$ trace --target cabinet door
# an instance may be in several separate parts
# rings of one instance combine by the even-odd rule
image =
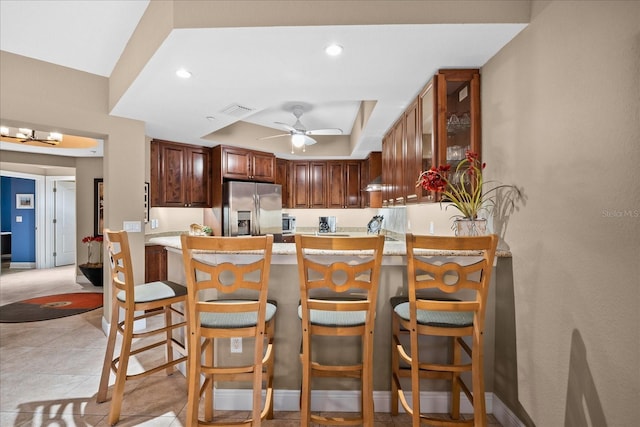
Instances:
[[[392,167],[393,157],[393,144],[392,131],[383,137],[382,146],[382,199],[383,206],[389,206],[393,204],[391,187],[393,178],[393,171]]]
[[[147,245],[145,248],[145,282],[147,283],[155,281],[160,281],[167,280],[167,254],[163,245]]]
[[[186,203],[187,185],[185,177],[186,173],[185,167],[186,163],[185,154],[185,150],[180,146],[176,144],[160,144],[159,149],[159,157],[160,167],[158,191],[158,206],[171,207],[184,207]]]
[[[405,130],[406,152],[403,165],[404,175],[404,182],[403,193],[406,203],[414,203],[418,201],[418,197],[419,189],[415,187],[415,182],[417,181],[420,171],[416,164],[416,158],[418,154],[418,145],[420,145],[418,139],[418,99],[409,107],[405,114]]]
[[[419,117],[422,119],[419,121],[418,142],[415,153],[416,168],[420,171],[426,171],[436,164],[434,159],[436,154],[435,145],[437,118],[436,112],[437,112],[436,102],[437,76],[435,76],[425,87],[420,95],[419,108]],[[420,187],[416,188],[419,202],[433,202],[437,199],[435,192],[431,192]]]
[[[437,151],[437,164],[450,164],[453,171],[458,163],[465,158],[465,150],[471,150],[481,155],[480,102],[480,78],[478,70],[440,70],[438,74],[437,92],[438,122],[438,137],[436,141]]]
[[[291,167],[292,175],[292,186],[291,190],[292,198],[292,208],[309,208],[310,204],[310,185],[309,162],[293,162]]]
[[[249,178],[256,181],[274,183],[276,174],[276,160],[274,155],[270,153],[252,152],[250,158],[251,162],[250,167],[250,174]]]
[[[360,208],[362,201],[361,170],[361,162],[357,161],[346,161],[344,167],[344,175],[343,186],[345,193],[345,208]],[[334,185],[330,179],[330,186]]]
[[[309,179],[310,183],[309,196],[310,196],[309,203],[309,208],[326,208],[327,206],[326,188],[327,176],[327,162],[309,162]]]
[[[210,150],[207,148],[200,149],[186,148],[188,192],[186,202],[189,207],[206,207],[211,206],[211,169],[210,171],[211,159]]]
[[[243,180],[248,180],[250,175],[250,167],[249,152],[248,150],[225,147],[222,150],[222,162],[221,166],[222,170],[222,174],[224,178]]]
[[[404,172],[403,167],[405,155],[404,120],[400,120],[394,128],[393,137],[394,152],[393,173],[393,193],[394,205],[401,205],[405,204],[405,200],[403,191],[404,189]]]
[[[326,182],[330,183],[327,187],[327,208],[345,208],[345,201],[344,162],[340,161],[331,161],[327,163],[327,174],[328,178]]]
[[[282,159],[277,158],[276,161],[276,172],[275,183],[281,185],[282,189],[282,207],[287,209],[290,205],[289,184],[289,161]]]
[[[361,188],[367,187],[374,179],[378,178],[382,181],[382,152],[371,152],[367,158],[361,164]],[[362,198],[361,202],[361,206],[364,207],[378,208],[382,207],[382,190],[378,191],[364,191],[360,194]]]

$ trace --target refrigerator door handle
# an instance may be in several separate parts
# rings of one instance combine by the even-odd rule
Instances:
[[[252,235],[259,235],[261,234],[260,225],[260,198],[259,194],[255,193],[253,197],[254,197],[254,210],[256,218],[256,221],[254,222]]]

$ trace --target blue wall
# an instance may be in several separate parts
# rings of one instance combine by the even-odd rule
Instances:
[[[35,262],[35,236],[36,230],[35,219],[35,209],[16,209],[16,194],[35,194],[35,180],[9,177],[2,177],[1,186],[1,199],[2,231],[12,231],[12,251],[11,262]],[[8,221],[10,229],[5,229],[5,221]],[[22,217],[22,221],[17,223],[16,219],[18,216]],[[34,208],[37,202],[34,198]],[[6,213],[8,211],[8,219]]]

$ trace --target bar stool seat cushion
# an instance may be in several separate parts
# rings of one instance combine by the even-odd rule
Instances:
[[[256,326],[257,322],[257,312],[220,313],[208,312],[200,312],[201,325],[202,327],[226,329],[241,328]],[[277,304],[273,301],[268,301],[266,305],[265,320],[267,322],[271,321],[275,314],[277,309]],[[222,303],[245,302],[241,300],[219,300],[215,302]]]
[[[331,327],[349,327],[365,325],[367,311],[331,311],[310,309],[310,324]],[[302,307],[298,305],[298,317],[302,320]]]
[[[423,310],[417,309],[416,319],[418,324],[437,327],[448,327],[455,328],[473,326],[473,312],[455,312],[445,311]],[[409,304],[405,297],[395,297],[391,299],[391,304],[395,313],[406,321],[410,321]]]
[[[183,296],[187,294],[187,289],[186,287],[170,281],[157,281],[135,286],[134,287],[134,299],[136,303],[140,303],[156,301],[179,296]],[[119,291],[117,295],[118,300],[126,302],[125,291]]]

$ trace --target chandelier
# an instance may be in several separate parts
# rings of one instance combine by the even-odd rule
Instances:
[[[18,128],[14,135],[11,135],[9,128],[2,126],[4,127],[0,127],[0,135],[4,138],[16,140],[21,143],[30,142],[37,142],[46,144],[51,145],[58,145],[63,139],[63,134],[55,132],[51,132],[45,137],[38,137],[35,130],[30,129],[26,128]]]

